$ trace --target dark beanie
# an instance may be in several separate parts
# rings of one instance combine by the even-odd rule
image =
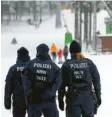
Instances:
[[[37,53],[48,53],[49,52],[49,48],[46,44],[42,43],[44,44],[39,44],[41,45],[37,46],[36,51],[37,49]]]
[[[19,56],[28,56],[29,55],[29,51],[24,47],[21,47],[21,48],[17,50],[18,57]]]
[[[73,40],[70,45],[69,51],[71,52],[69,53],[77,53],[81,52],[81,47],[79,43],[77,41]]]

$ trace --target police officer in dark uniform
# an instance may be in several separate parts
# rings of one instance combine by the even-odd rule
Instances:
[[[30,61],[26,69],[25,69],[23,81],[24,83],[24,87],[26,99],[27,101],[26,100],[28,107],[28,117],[41,117],[42,113],[45,117],[58,117],[59,115],[57,108],[57,106],[55,100],[55,96],[56,92],[59,88],[61,80],[60,72],[60,68],[52,61],[48,53],[49,51],[49,49],[47,45],[45,44],[40,44],[37,48],[37,54],[36,58]]]
[[[62,82],[58,92],[59,109],[60,108],[63,112],[64,108],[64,101],[63,99],[65,95],[66,97],[66,117],[81,117],[81,115],[84,117],[94,117],[94,107],[95,109],[93,94],[92,89],[93,91],[94,89],[97,100],[97,106],[100,106],[101,104],[101,91],[100,78],[99,73],[95,64],[89,59],[84,57],[81,53],[81,47],[79,43],[74,40],[70,45],[70,46],[69,50],[71,55],[71,59],[66,61],[63,65],[61,69],[62,78]]]
[[[7,75],[6,80],[5,89],[4,104],[5,107],[8,111],[11,107],[11,98],[13,101],[13,117],[25,117],[27,107],[26,107],[24,95],[24,90],[22,82],[22,72],[27,65],[30,59],[28,50],[26,48],[22,47],[21,48],[17,50],[17,60],[15,65],[11,66]]]

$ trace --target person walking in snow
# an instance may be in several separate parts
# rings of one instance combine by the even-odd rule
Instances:
[[[101,91],[100,76],[97,68],[93,61],[89,59],[84,57],[81,53],[81,47],[79,43],[74,40],[70,45],[70,46],[69,50],[71,55],[71,59],[66,61],[65,62],[62,66],[61,68],[61,72],[62,80],[61,85],[58,92],[58,98],[59,106],[60,110],[64,111],[64,96],[66,96],[66,117],[94,117],[94,115],[96,112],[96,108],[100,106],[102,101],[101,100]],[[96,91],[95,92],[96,100],[94,100],[93,96],[93,92],[92,90]]]
[[[53,43],[51,46],[50,51],[52,58],[53,61],[56,62],[57,52],[57,48],[55,44]]]
[[[63,50],[63,55],[66,62],[68,55],[68,46],[66,44]]]
[[[41,117],[43,113],[44,117],[59,117],[59,113],[57,108],[56,101],[55,96],[56,98],[56,92],[59,88],[61,82],[61,78],[60,69],[51,59],[48,53],[49,53],[49,47],[45,44],[43,43],[36,47],[37,51],[37,53],[36,58],[35,58],[29,62],[28,66],[26,68],[24,73],[23,80],[25,95],[26,98],[28,103],[28,117]]]
[[[62,60],[62,49],[59,49],[58,52],[58,57],[59,61],[58,64],[62,64],[63,63]]]
[[[17,50],[17,59],[16,64],[15,64],[12,66],[10,68],[6,77],[5,90],[4,99],[4,103],[5,109],[9,110],[10,108],[11,110],[11,102],[13,102],[12,106],[13,110],[12,108],[13,112],[13,117],[25,117],[27,108],[25,100],[24,91],[22,80],[22,73],[25,68],[30,60],[29,52],[28,51],[25,47],[21,47],[21,48]]]

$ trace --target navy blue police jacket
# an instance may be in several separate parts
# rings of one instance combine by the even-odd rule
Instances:
[[[10,109],[11,107],[11,99],[13,99],[13,106],[21,106],[25,105],[24,90],[22,82],[22,78],[21,76],[22,72],[28,63],[29,62],[24,62],[21,60],[17,60],[16,64],[10,67],[10,68],[6,77],[5,91],[4,98],[4,105],[6,109]]]
[[[92,88],[94,88],[97,98],[100,99],[101,97],[101,91],[100,76],[98,70],[96,66],[92,61],[93,60],[87,59],[89,58],[84,58],[80,60],[78,60],[74,57],[70,58],[72,59],[66,61],[62,66],[61,69],[61,73],[62,81],[60,87],[58,91],[58,95],[60,99],[64,99],[63,98],[66,93],[66,91],[65,91],[67,86],[72,85],[75,90],[76,88],[76,91],[91,91],[92,93]],[[72,79],[72,80],[69,79],[73,78]]]
[[[26,68],[24,73],[23,80],[25,95],[27,100],[29,100],[29,96],[30,97],[30,101],[27,102],[30,104],[35,104],[42,103],[46,101],[55,101],[55,95],[57,90],[58,90],[61,83],[61,75],[60,68],[53,62],[48,54],[44,55],[39,54],[35,59],[31,60]],[[43,86],[43,90],[40,89],[41,86],[41,89]],[[39,82],[40,83],[40,87],[39,84]],[[29,93],[30,91],[30,95]]]

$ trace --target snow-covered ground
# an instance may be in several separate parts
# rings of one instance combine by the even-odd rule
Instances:
[[[36,47],[41,43],[45,43],[49,45],[50,47],[53,42],[57,45],[57,48],[59,48],[63,49],[64,45],[64,35],[66,31],[64,27],[63,27],[60,29],[55,29],[55,16],[52,17],[52,18],[42,23],[44,24],[40,25],[40,28],[36,29],[32,26],[28,26],[27,24],[15,25],[8,27],[2,27],[1,42],[1,74],[2,94],[2,98],[0,101],[2,108],[2,117],[11,117],[12,115],[12,113],[11,112],[4,109],[4,92],[5,78],[9,68],[11,65],[15,64],[16,58],[16,53],[18,48],[22,46],[23,46],[27,47],[30,53],[31,58],[34,58],[36,54]],[[91,55],[86,52],[83,51],[83,54],[87,57],[93,60],[94,62],[97,66],[101,76],[102,94],[102,104],[100,108],[96,117],[110,117],[112,116],[111,112],[112,106],[112,96],[111,92],[112,86],[112,72],[111,68],[112,62],[111,63],[112,57],[112,55],[104,54],[106,55]],[[104,34],[105,30],[105,25],[103,21],[104,17],[107,15],[106,11],[101,11],[98,15],[98,19],[97,26],[99,31],[103,34]],[[65,18],[66,16],[66,21],[69,28],[73,35],[74,23],[73,25],[74,19],[73,15],[68,9],[67,11],[63,11]],[[16,37],[14,38],[16,38],[18,42],[16,45],[12,45],[11,42],[12,38]],[[65,117],[65,112],[63,112],[59,111],[60,117]]]

